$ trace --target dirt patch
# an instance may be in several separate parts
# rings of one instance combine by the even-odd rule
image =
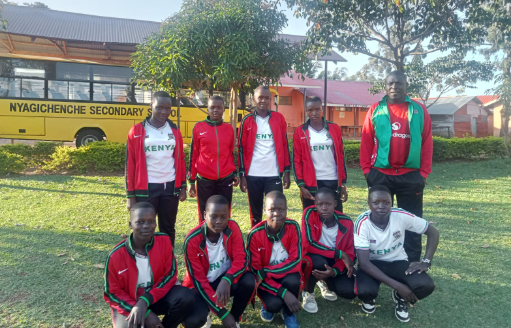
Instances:
[[[80,297],[84,302],[87,302],[98,303],[98,300],[96,295],[94,294],[81,294]]]
[[[10,296],[6,299],[7,303],[12,304],[14,304],[22,302],[29,296],[31,295],[30,293],[26,292],[17,292]]]

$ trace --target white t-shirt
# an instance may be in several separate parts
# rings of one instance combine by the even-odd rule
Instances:
[[[334,146],[332,138],[327,129],[324,128],[318,132],[309,125],[308,132],[309,130],[311,154],[314,167],[315,168],[316,180],[338,180],[338,174],[337,167],[334,155]]]
[[[287,260],[289,256],[287,251],[283,246],[281,241],[275,241],[273,244],[270,260],[269,266],[273,266],[281,263]]]
[[[257,132],[251,164],[247,175],[261,177],[272,177],[279,176],[279,170],[274,139],[272,131],[269,122],[270,115],[263,117],[256,115]]]
[[[405,229],[420,234],[425,233],[428,227],[428,222],[425,220],[399,208],[392,208],[388,224],[386,228],[382,230],[371,222],[370,217],[371,210],[365,212],[359,216],[355,223],[354,239],[355,249],[366,250],[370,250],[370,260],[394,261],[401,260],[408,260],[408,257],[404,249]]]
[[[230,269],[231,265],[231,261],[228,256],[227,252],[223,244],[223,238],[221,234],[217,243],[211,243],[206,237],[206,244],[208,253],[209,263],[209,268],[207,278],[209,282],[213,282],[221,276]]]
[[[164,126],[158,129],[150,125],[149,123],[145,125],[145,133],[146,131],[144,146],[147,167],[148,179],[148,183],[163,183],[170,182],[175,180],[175,166],[173,154],[177,142],[167,121]]]
[[[144,288],[151,287],[153,284],[153,277],[151,268],[149,262],[149,258],[146,256],[141,255],[135,252],[135,256],[138,273],[137,288]]]
[[[323,223],[321,236],[319,242],[328,247],[330,247],[335,248],[336,244],[336,240],[339,229],[337,224],[336,223],[333,227],[329,228],[324,224]]]

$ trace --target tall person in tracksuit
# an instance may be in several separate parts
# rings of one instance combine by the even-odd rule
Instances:
[[[151,105],[151,116],[142,122],[135,125],[129,131],[127,143],[125,180],[128,200],[127,205],[128,211],[135,203],[143,201],[151,203],[157,211],[159,231],[170,235],[173,245],[175,238],[175,225],[179,203],[186,199],[186,173],[182,135],[177,126],[169,118],[172,104],[170,95],[162,90],[153,94]]]
[[[188,193],[190,197],[197,197],[200,224],[204,219],[205,205],[210,196],[217,195],[223,195],[228,201],[230,210],[232,202],[233,187],[237,187],[239,183],[237,175],[237,171],[234,160],[234,132],[232,127],[229,123],[224,123],[222,118],[225,110],[225,105],[222,97],[218,96],[209,97],[207,110],[209,115],[205,121],[198,122],[193,128],[189,164],[189,172],[188,176],[189,182]]]
[[[251,222],[253,226],[261,222],[264,196],[268,193],[275,190],[281,192],[290,187],[290,158],[287,135],[287,125],[284,117],[281,113],[270,110],[271,93],[268,87],[260,86],[255,89],[253,100],[256,107],[255,111],[245,116],[240,125],[238,135],[238,143],[240,182],[240,188],[242,192],[248,192]]]
[[[376,185],[384,185],[392,192],[392,200],[396,196],[398,207],[410,212],[419,217],[423,217],[423,191],[428,176],[431,172],[431,168],[433,148],[431,119],[425,106],[410,99],[406,94],[407,82],[405,74],[400,71],[394,71],[387,75],[385,89],[387,95],[379,102],[372,105],[366,116],[362,132],[360,151],[360,163],[369,187]],[[404,248],[410,260],[414,262],[419,261],[422,252],[421,235],[411,231],[406,230]]]
[[[343,209],[342,203],[347,201],[348,195],[345,183],[347,178],[343,147],[342,132],[338,125],[325,120],[322,116],[322,100],[318,97],[313,97],[306,100],[306,110],[309,120],[304,124],[299,126],[295,131],[293,139],[293,160],[295,180],[300,190],[303,209],[308,207],[314,205],[315,195],[319,188],[328,188],[334,192],[336,203],[336,210],[342,213]]]

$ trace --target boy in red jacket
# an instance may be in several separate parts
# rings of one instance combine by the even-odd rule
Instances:
[[[304,241],[304,272],[306,283],[306,289],[303,293],[303,309],[310,313],[316,313],[318,309],[314,293],[315,284],[320,280],[325,281],[327,286],[320,282],[321,293],[324,298],[331,301],[335,301],[338,295],[346,299],[352,299],[356,296],[354,292],[353,263],[355,256],[353,223],[350,218],[335,210],[336,203],[335,196],[332,190],[328,188],[321,188],[316,194],[315,206],[308,207],[304,211],[302,222],[302,237]]]
[[[237,328],[246,307],[255,294],[255,277],[251,272],[247,272],[247,258],[242,234],[238,225],[234,220],[229,219],[229,205],[227,199],[220,195],[210,196],[206,204],[205,221],[188,233],[184,243],[185,260],[187,268],[186,275],[182,286],[195,289],[196,293],[194,307],[184,324],[186,328],[194,328],[211,326],[210,311],[219,317],[226,328]],[[234,297],[231,310],[225,309],[232,295]]]
[[[172,243],[168,235],[161,233],[155,233],[156,223],[156,215],[154,207],[148,202],[138,202],[131,207],[129,227],[134,231],[129,237],[115,246],[109,254],[106,261],[105,270],[104,299],[111,307],[113,328],[137,328],[141,326],[151,328],[167,328],[176,327],[185,320],[193,305],[195,295],[188,289],[181,286],[176,286],[177,272],[177,263],[173,253]],[[160,322],[158,315],[165,315]]]
[[[264,210],[267,219],[253,227],[247,239],[247,247],[249,254],[249,266],[256,276],[258,286],[257,293],[263,304],[260,314],[263,321],[268,323],[273,320],[275,313],[282,312],[286,328],[299,328],[295,313],[300,310],[300,304],[298,298],[301,282],[301,262],[302,250],[300,228],[296,221],[286,218],[287,210],[287,203],[284,194],[278,191],[272,191],[266,197]]]
[[[271,101],[271,93],[268,87],[260,86],[254,90],[254,103],[257,109],[244,117],[240,125],[238,135],[238,144],[240,183],[240,190],[248,193],[249,205],[252,227],[262,220],[262,214],[264,196],[270,192],[276,190],[281,192],[290,187],[290,158],[287,135],[287,126],[284,116],[278,112],[274,112],[269,109]]]

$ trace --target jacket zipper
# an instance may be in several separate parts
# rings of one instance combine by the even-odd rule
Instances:
[[[220,178],[219,163],[219,151],[220,153],[219,146],[219,139],[217,129],[216,123],[214,126],[217,140],[217,180],[221,179]]]

